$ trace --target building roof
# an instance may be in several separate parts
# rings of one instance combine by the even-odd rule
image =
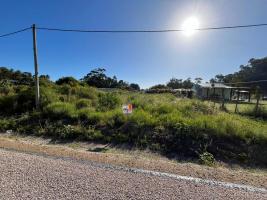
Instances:
[[[249,91],[241,90],[235,90],[236,92],[243,93],[249,93]]]
[[[204,83],[199,85],[201,86],[199,87],[206,88],[231,88],[229,89],[234,88],[221,83],[212,83],[214,84],[210,83]]]
[[[193,91],[193,89],[180,88],[178,89],[173,89],[173,91],[176,91],[174,92],[179,91],[181,91],[179,92],[184,91]]]

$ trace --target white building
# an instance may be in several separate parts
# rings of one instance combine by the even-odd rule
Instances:
[[[250,95],[249,91],[246,91],[242,90],[242,91],[240,90],[245,88],[244,87],[240,88],[241,87],[234,87],[228,86],[224,84],[220,83],[205,83],[203,84],[197,84],[193,86],[193,90],[194,90],[197,97],[204,99],[218,99],[231,100],[238,96],[238,92],[240,96],[240,94],[247,94],[247,99],[250,99]]]

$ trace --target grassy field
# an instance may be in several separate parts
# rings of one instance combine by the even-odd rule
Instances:
[[[267,124],[265,120],[244,115],[232,114],[231,109],[232,105],[228,105],[229,112],[222,111],[211,102],[205,102],[195,99],[180,99],[171,94],[146,94],[139,92],[119,90],[106,91],[93,88],[82,84],[70,85],[56,85],[51,82],[41,82],[41,110],[34,110],[34,92],[32,88],[24,86],[13,86],[10,91],[0,96],[0,131],[4,132],[8,130],[23,134],[33,134],[38,136],[54,138],[56,140],[84,140],[116,145],[120,146],[124,143],[129,148],[149,149],[167,156],[185,160],[190,159],[198,160],[202,163],[212,165],[215,159],[227,162],[234,162],[249,165],[267,166]],[[122,113],[122,104],[132,103],[134,108],[133,114],[127,116]]]
[[[251,111],[255,108],[256,102],[256,100],[252,100],[251,103],[243,102],[238,104],[238,112],[242,114],[242,113],[246,113]],[[235,108],[236,104],[234,103],[226,103],[226,106],[227,110],[228,110],[233,113],[235,110]],[[267,101],[262,101],[262,99],[259,103],[260,107],[263,109],[267,110]]]

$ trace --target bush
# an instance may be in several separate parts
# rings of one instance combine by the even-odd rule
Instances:
[[[28,88],[25,90],[23,90],[18,93],[17,98],[17,102],[16,111],[20,113],[28,111],[32,111],[35,106],[35,93],[33,89],[32,88]]]
[[[59,97],[55,90],[53,88],[49,88],[41,87],[40,90],[40,103],[42,108],[53,102],[55,102],[59,101]]]
[[[156,118],[153,117],[150,113],[145,111],[141,109],[137,109],[139,110],[135,110],[133,114],[129,117],[129,121],[130,121],[137,124],[139,127],[146,126],[153,126],[156,122]]]
[[[16,124],[14,119],[0,119],[0,131],[3,132],[9,130],[13,130]]]
[[[93,125],[100,124],[102,120],[103,116],[103,113],[97,112],[96,112],[93,110],[87,108],[83,108],[78,111],[78,116],[85,124],[89,125]]]
[[[45,109],[45,112],[49,117],[58,119],[62,119],[66,118],[68,119],[72,119],[77,117],[76,109],[74,105],[69,103],[61,102],[50,103]]]
[[[9,114],[21,113],[31,111],[34,109],[35,105],[35,95],[33,90],[29,88],[28,88],[18,91],[16,95],[4,96],[0,96],[0,112],[4,114]]]
[[[56,84],[60,85],[67,84],[73,86],[79,85],[79,81],[72,77],[63,77],[59,79],[56,81]]]
[[[98,102],[98,110],[103,111],[111,110],[116,108],[116,107],[120,105],[120,100],[118,96],[114,94],[110,93],[103,93],[99,95]]]
[[[88,99],[79,99],[76,103],[76,108],[78,109],[90,107],[92,106],[92,101]]]
[[[203,152],[203,153],[199,155],[199,157],[201,164],[207,165],[209,166],[213,166],[215,163],[215,159],[213,155],[211,153],[207,152]]]
[[[77,97],[80,98],[84,98],[91,99],[93,104],[94,103],[95,103],[96,98],[97,100],[97,95],[98,93],[96,89],[92,87],[85,86],[82,86],[78,87],[78,88],[76,92]]]
[[[8,115],[6,114],[11,114],[15,113],[16,107],[16,95],[13,95],[9,96],[0,96],[0,112],[3,114]]]

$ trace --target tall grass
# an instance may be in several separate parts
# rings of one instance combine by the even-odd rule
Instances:
[[[146,94],[135,92],[129,92],[121,90],[111,91],[99,91],[91,87],[79,85],[72,86],[66,85],[55,86],[48,85],[44,90],[42,98],[44,102],[40,112],[32,112],[28,109],[27,117],[21,117],[17,115],[18,111],[14,112],[11,108],[16,101],[10,101],[9,99],[17,98],[16,94],[9,95],[0,97],[0,107],[5,109],[8,104],[7,111],[15,116],[11,119],[10,117],[0,119],[0,131],[11,128],[15,131],[27,133],[36,133],[62,139],[80,139],[107,142],[112,142],[117,144],[125,143],[140,148],[148,148],[155,151],[158,151],[169,156],[182,156],[188,158],[197,158],[210,153],[214,155],[215,159],[229,160],[241,162],[267,166],[267,125],[266,121],[231,113],[223,112],[218,108],[214,107],[213,103],[205,102],[195,99],[180,99],[170,94]],[[134,109],[133,113],[127,116],[122,113],[121,105],[132,102]],[[23,101],[30,102],[26,99],[19,102],[23,106]],[[24,114],[23,109],[19,113]]]

